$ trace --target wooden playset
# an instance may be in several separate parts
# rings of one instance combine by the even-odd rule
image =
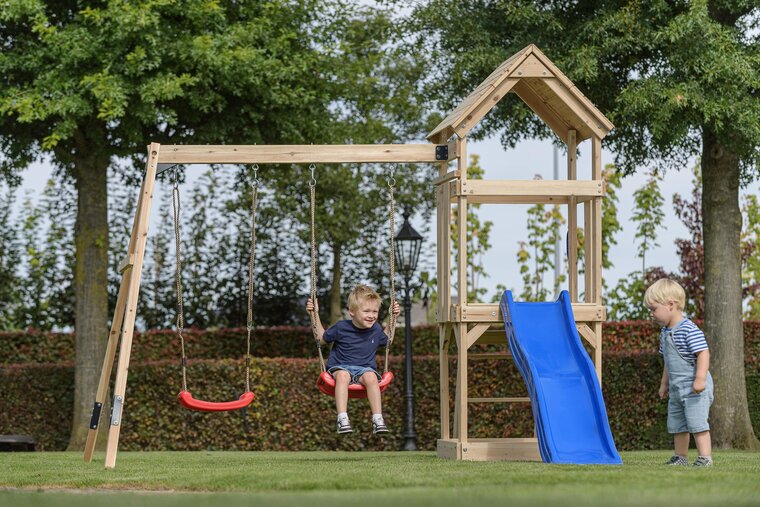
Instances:
[[[148,149],[147,167],[139,196],[128,252],[119,267],[122,277],[84,455],[87,462],[92,459],[99,422],[118,347],[119,351],[105,461],[106,469],[115,467],[121,424],[124,414],[127,379],[153,194],[158,171],[180,164],[310,164],[333,163],[436,163],[440,174],[432,183],[437,189],[438,318],[440,350],[441,437],[437,444],[439,457],[468,460],[540,460],[536,438],[501,438],[477,439],[468,437],[468,405],[475,403],[527,403],[530,399],[519,397],[491,398],[469,398],[467,371],[471,360],[510,358],[509,352],[481,354],[467,352],[474,344],[505,343],[504,329],[497,329],[502,319],[499,305],[468,302],[466,222],[468,204],[559,204],[568,206],[568,243],[569,289],[578,332],[590,344],[597,373],[601,381],[601,324],[606,314],[601,300],[602,246],[601,224],[604,189],[601,164],[601,140],[614,127],[536,46],[530,45],[505,61],[428,135],[429,144],[351,145],[281,145],[277,146],[221,145],[161,145],[153,142]],[[467,135],[489,111],[510,92],[522,99],[567,146],[567,179],[556,181],[467,179]],[[583,203],[585,275],[584,300],[579,302],[577,245],[578,205]],[[578,143],[591,139],[591,180],[577,180],[576,157]],[[450,344],[456,344],[456,373],[453,426],[449,387]],[[453,219],[458,236],[456,251],[452,251],[451,223]],[[456,263],[456,280],[451,280],[452,255]],[[457,286],[458,301],[452,295]],[[452,160],[457,166],[449,171]]]

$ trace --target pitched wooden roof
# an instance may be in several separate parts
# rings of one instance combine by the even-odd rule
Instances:
[[[566,141],[568,130],[575,130],[578,143],[593,136],[603,138],[615,127],[536,46],[531,44],[505,61],[495,70],[440,123],[426,138],[432,142],[444,142],[456,133],[460,137],[467,135],[492,108],[508,93],[515,93],[562,139]]]

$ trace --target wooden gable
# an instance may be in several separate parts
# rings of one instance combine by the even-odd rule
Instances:
[[[568,130],[575,130],[578,142],[593,137],[603,138],[615,127],[536,46],[531,44],[505,61],[450,113],[426,138],[432,142],[443,143],[455,134],[461,138],[467,135],[492,108],[508,93],[515,93],[566,143]]]

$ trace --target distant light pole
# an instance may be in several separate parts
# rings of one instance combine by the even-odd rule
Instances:
[[[405,398],[406,404],[404,441],[403,450],[412,451],[417,450],[416,439],[416,434],[414,426],[414,407],[411,324],[412,293],[415,288],[411,283],[418,261],[423,237],[409,224],[409,212],[403,212],[404,222],[399,232],[395,238],[397,264],[404,280],[405,345]]]

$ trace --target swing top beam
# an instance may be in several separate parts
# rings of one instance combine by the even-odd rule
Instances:
[[[343,145],[161,145],[157,163],[166,164],[232,164],[323,163],[432,163],[456,159],[456,143],[438,144],[365,144]]]

